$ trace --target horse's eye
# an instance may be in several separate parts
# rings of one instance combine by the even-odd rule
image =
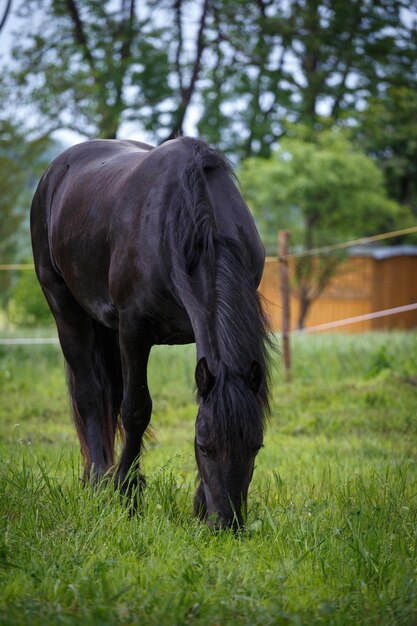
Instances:
[[[198,444],[198,448],[202,455],[206,457],[207,457],[211,454],[211,450],[205,446],[201,445]]]

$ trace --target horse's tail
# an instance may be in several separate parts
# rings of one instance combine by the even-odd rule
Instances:
[[[94,322],[94,371],[101,390],[102,413],[104,417],[101,425],[102,431],[103,452],[105,461],[108,468],[114,465],[114,453],[116,434],[123,435],[120,420],[120,408],[122,399],[123,385],[119,345],[117,332]],[[74,375],[67,363],[67,384],[73,412],[74,421],[80,444],[85,470],[89,470],[91,466],[91,461],[85,429],[85,425],[78,411],[75,395]]]

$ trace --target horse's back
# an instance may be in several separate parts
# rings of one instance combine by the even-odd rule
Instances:
[[[60,227],[61,213],[66,211],[73,214],[71,224],[75,226],[75,213],[101,211],[105,203],[105,197],[112,189],[116,191],[123,186],[123,181],[133,167],[137,166],[152,149],[151,145],[132,141],[95,140],[75,145],[67,149],[54,160],[41,178],[32,203],[31,212],[32,229],[41,221],[45,224],[51,237],[54,227]]]
[[[112,309],[108,288],[108,275],[111,262],[111,231],[117,232],[117,218],[122,214],[120,198],[130,171],[136,167],[152,151],[152,146],[140,142],[126,141],[95,140],[72,146],[54,160],[41,179],[32,201],[31,214],[31,229],[35,266],[41,285],[49,291],[60,289],[62,282],[86,310],[94,314],[95,309],[108,312]],[[101,313],[95,316],[101,318]]]

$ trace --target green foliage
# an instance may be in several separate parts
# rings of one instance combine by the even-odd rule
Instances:
[[[18,33],[13,45],[14,64],[3,69],[4,101],[20,110],[28,105],[36,110],[36,131],[49,132],[65,126],[89,137],[115,137],[124,122],[133,122],[133,129],[151,130],[155,137],[163,138],[182,131],[185,116],[193,102],[201,105],[198,124],[199,133],[224,149],[240,156],[255,154],[266,156],[285,131],[287,120],[306,123],[312,129],[327,123],[349,123],[357,110],[365,107],[369,98],[382,96],[388,85],[415,88],[415,66],[417,55],[414,18],[416,7],[404,0],[381,0],[377,3],[348,3],[338,0],[310,2],[303,0],[295,2],[231,0],[172,0],[139,2],[82,0],[63,2],[56,0],[29,0],[20,3]],[[322,119],[323,110],[329,122]]]
[[[13,263],[23,253],[28,254],[29,239],[22,241],[27,222],[30,203],[36,180],[46,165],[45,158],[46,152],[50,144],[47,138],[42,138],[35,140],[27,140],[21,127],[3,118],[4,112],[0,117],[0,264]],[[0,304],[4,305],[12,283],[11,273],[3,271],[0,275]]]
[[[298,337],[293,343],[294,360],[293,383],[283,384],[279,366],[274,372],[272,414],[250,491],[247,529],[237,537],[230,532],[214,533],[191,516],[195,471],[193,448],[195,408],[192,395],[195,347],[157,347],[150,360],[150,384],[155,403],[155,436],[143,460],[149,484],[140,500],[140,513],[132,518],[109,482],[95,491],[79,484],[79,457],[66,396],[62,358],[56,346],[0,347],[0,447],[2,455],[0,466],[0,622],[5,625],[36,625],[189,624],[208,626],[215,624],[266,625],[407,626],[416,622],[417,473],[415,463],[415,386],[417,378],[417,334],[379,333],[354,336],[327,335]],[[389,362],[390,368],[368,375],[377,360]]]
[[[270,159],[251,158],[244,161],[239,169],[239,177],[245,198],[249,201],[264,240],[271,251],[275,249],[277,231],[283,229],[291,231],[291,244],[298,249],[309,249],[355,237],[375,234],[409,224],[407,211],[387,198],[381,173],[372,160],[350,142],[342,133],[335,131],[316,133],[313,137],[301,136],[299,127],[294,136],[281,139],[279,146]]]
[[[391,365],[390,360],[388,353],[387,346],[383,345],[376,351],[373,357],[370,365],[369,374],[371,377],[379,374],[387,370],[391,369]]]
[[[297,127],[292,131],[293,135],[282,139],[278,148],[269,159],[250,158],[242,163],[239,174],[244,194],[251,206],[267,249],[270,253],[275,254],[277,231],[290,230],[292,248],[299,251],[309,250],[330,244],[400,228],[411,224],[411,216],[406,208],[389,199],[384,189],[383,177],[374,162],[355,146],[339,131],[328,131],[312,134],[308,128]],[[300,301],[299,328],[303,327],[305,317],[312,301],[319,296],[335,272],[344,255],[321,254],[318,258],[308,257],[296,259],[294,265],[294,285]]]
[[[358,116],[359,126],[357,130],[358,139],[366,151],[374,157],[384,173],[388,191],[391,197],[402,203],[412,207],[414,215],[417,215],[417,124],[416,120],[417,102],[417,95],[414,88],[401,86],[390,87],[383,96],[371,99],[367,108]]]
[[[311,129],[323,128],[327,124],[349,124],[356,111],[365,107],[368,99],[382,95],[387,85],[408,86],[412,91],[416,86],[415,66],[417,57],[415,14],[415,3],[392,0],[383,0],[377,3],[331,1],[247,2],[240,0],[215,0],[213,14],[214,28],[217,34],[210,61],[205,69],[203,98],[204,114],[199,123],[199,131],[226,148],[244,157],[252,154],[266,156],[285,132],[288,120],[305,124]]]
[[[167,134],[171,131],[177,108],[172,101],[180,96],[172,87],[174,70],[172,61],[177,43],[171,37],[171,20],[159,20],[149,3],[143,10],[136,10],[136,3],[87,0],[64,3],[53,0],[30,0],[21,4],[19,15],[20,37],[15,40],[12,48],[14,64],[4,72],[3,91],[11,107],[34,106],[37,112],[36,127],[28,125],[34,133],[40,131],[49,134],[58,129],[67,128],[89,138],[115,138],[123,122],[133,123],[145,129]],[[42,15],[42,20],[32,19],[34,15]]]
[[[8,305],[8,316],[10,321],[17,326],[35,327],[40,326],[50,326],[53,320],[50,310],[35,275],[34,271],[28,270],[23,270],[16,284],[11,293],[11,298]]]

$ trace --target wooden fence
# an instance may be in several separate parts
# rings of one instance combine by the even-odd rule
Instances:
[[[417,246],[393,246],[384,248],[357,249],[351,252],[349,257],[341,263],[336,273],[318,299],[313,302],[307,315],[305,323],[306,328],[317,325],[417,302]],[[268,257],[259,291],[265,299],[266,308],[273,330],[281,330],[281,300],[278,258]],[[343,332],[360,332],[381,329],[409,329],[417,327],[417,310],[356,323],[342,328]],[[298,299],[292,293],[291,298],[291,309],[290,330],[296,330],[299,308]],[[288,263],[291,277],[294,262],[290,258]]]

